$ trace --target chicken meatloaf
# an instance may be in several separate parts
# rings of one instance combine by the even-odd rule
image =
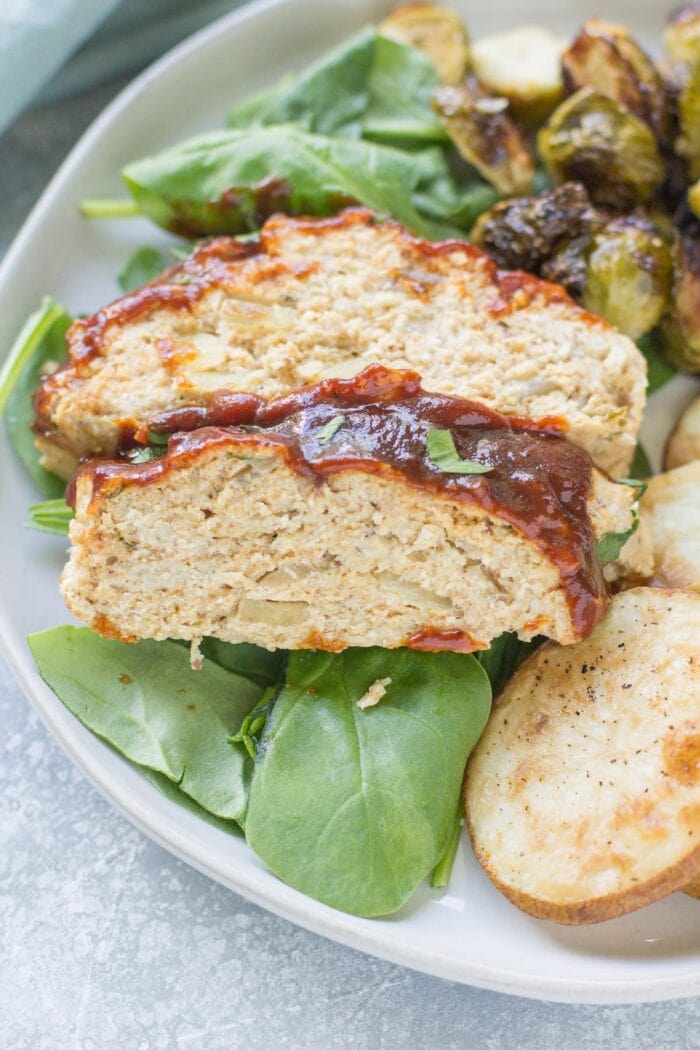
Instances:
[[[208,403],[216,390],[228,389],[272,398],[329,377],[350,378],[372,363],[418,371],[428,389],[475,399],[504,414],[565,419],[570,439],[588,451],[596,463],[618,477],[628,471],[643,410],[646,368],[644,359],[631,340],[575,305],[562,289],[525,274],[499,271],[485,253],[463,242],[430,243],[415,238],[394,221],[379,221],[366,209],[350,209],[333,218],[308,220],[278,216],[268,220],[257,239],[243,242],[225,236],[202,244],[185,260],[148,285],[73,325],[68,334],[68,362],[45,380],[37,395],[36,437],[48,468],[68,478],[82,457],[114,455],[145,419],[175,406]]]
[[[80,467],[69,494],[77,513],[71,525],[72,550],[61,587],[71,611],[101,634],[126,640],[213,636],[231,642],[248,641],[267,647],[340,650],[350,645],[467,650],[483,648],[504,631],[517,631],[523,639],[540,633],[566,644],[587,636],[604,612],[609,597],[595,546],[602,534],[629,529],[634,492],[593,467],[590,456],[558,434],[552,424],[506,417],[474,402],[423,391],[416,374],[370,366],[352,380],[330,380],[271,402],[252,395],[219,394],[208,408],[177,410],[150,422],[151,439],[171,432],[166,454],[141,464],[97,460]]]

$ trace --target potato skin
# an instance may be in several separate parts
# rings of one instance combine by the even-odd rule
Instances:
[[[670,470],[700,458],[700,397],[697,397],[688,407],[680,418],[669,440],[665,454],[665,469]]]

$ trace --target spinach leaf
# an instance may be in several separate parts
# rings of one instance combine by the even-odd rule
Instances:
[[[135,250],[117,277],[117,281],[121,289],[125,294],[137,289],[159,276],[172,264],[172,260],[167,253],[149,246],[144,246]]]
[[[653,470],[647,454],[642,444],[639,441],[636,446],[630,470],[630,478],[642,481],[646,480],[653,474]]]
[[[494,696],[499,693],[508,680],[521,664],[541,644],[542,638],[535,638],[528,642],[521,641],[515,633],[506,633],[493,640],[489,649],[475,654],[477,659],[488,675]]]
[[[345,138],[330,138],[308,133],[290,124],[246,130],[217,131],[197,137],[157,155],[131,163],[123,171],[125,182],[142,212],[159,225],[180,234],[240,233],[256,229],[272,211],[283,211],[291,214],[330,215],[349,202],[361,203],[378,212],[391,214],[418,234],[432,239],[459,235],[459,229],[440,221],[440,213],[447,214],[459,201],[441,149],[435,148],[410,153],[370,142]],[[425,211],[425,201],[432,200],[434,207],[429,219],[418,212],[413,196]]]
[[[364,916],[385,915],[399,908],[443,856],[453,834],[455,812],[467,756],[482,731],[489,712],[491,692],[486,675],[472,655],[447,653],[419,653],[410,650],[352,649],[339,654],[304,651],[291,653],[285,684],[267,718],[255,764],[246,819],[246,836],[251,847],[282,880],[325,904]],[[356,705],[376,679],[392,678],[380,703],[362,710]]]
[[[240,824],[231,819],[226,819],[216,816],[201,806],[166,776],[151,769],[131,763],[137,769],[168,799],[213,826],[227,833],[239,836],[243,834]]]
[[[603,566],[617,560],[625,544],[636,532],[639,526],[638,505],[647,488],[646,482],[633,478],[620,478],[617,483],[628,485],[638,490],[636,499],[631,509],[632,522],[630,527],[622,532],[607,532],[596,542],[596,555]]]
[[[430,94],[440,81],[435,68],[422,52],[384,37],[371,28],[366,28],[333,50],[296,77],[288,78],[279,86],[245,101],[231,112],[227,122],[230,127],[245,128],[294,123],[304,130],[330,136],[351,137],[370,137],[377,140],[425,143],[447,141],[447,137],[431,108]]]
[[[41,467],[31,428],[34,412],[32,397],[41,377],[43,367],[50,361],[60,362],[65,354],[65,333],[73,320],[67,311],[53,299],[46,297],[37,311],[28,318],[21,330],[0,372],[0,415],[4,414],[8,435],[18,457],[44,497],[51,499],[62,496],[66,483]]]
[[[250,643],[241,643],[233,644],[213,638],[204,638],[200,645],[200,650],[205,659],[211,660],[227,670],[249,679],[261,687],[266,688],[277,683],[281,680],[288,652],[281,650],[271,651]]]
[[[27,526],[33,529],[68,537],[70,521],[75,517],[72,508],[68,506],[64,497],[35,504],[29,507],[30,521]]]
[[[664,353],[664,346],[662,337],[658,329],[654,329],[637,340],[637,345],[647,360],[648,376],[647,395],[651,394],[666,384],[676,373],[676,369],[667,359]]]
[[[431,887],[436,888],[445,888],[449,883],[461,835],[462,823],[462,807],[460,798],[460,804],[457,809],[453,822],[452,832],[445,852],[436,865],[431,876]]]
[[[131,645],[102,638],[86,628],[63,626],[31,635],[28,641],[42,677],[61,700],[80,721],[134,763],[160,773],[215,816],[242,822],[246,807],[247,785],[253,762],[226,742],[260,698],[260,686],[209,661],[200,672],[191,670],[186,649],[172,641],[144,641]]]
[[[451,431],[438,428],[429,428],[427,436],[427,450],[429,460],[443,472],[473,475],[488,473],[492,468],[487,465],[471,460],[462,459],[457,451]]]

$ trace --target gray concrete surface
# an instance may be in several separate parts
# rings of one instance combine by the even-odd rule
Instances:
[[[570,1050],[683,1050],[700,1047],[700,1000],[617,1008],[571,1007],[533,1002],[470,989],[403,970],[318,938],[262,911],[180,863],[137,832],[96,794],[50,739],[0,659],[0,1050],[235,1050]],[[0,251],[4,249],[63,155],[114,90],[114,85],[24,116],[0,141]]]

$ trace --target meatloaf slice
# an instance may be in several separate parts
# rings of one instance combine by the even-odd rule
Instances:
[[[575,305],[562,289],[524,274],[498,271],[486,254],[463,242],[429,243],[415,238],[395,222],[379,221],[366,209],[350,209],[331,219],[271,218],[257,240],[244,243],[224,236],[200,245],[186,260],[149,285],[71,326],[67,365],[46,379],[38,394],[36,431],[46,466],[68,477],[81,457],[112,455],[148,417],[179,405],[207,404],[216,390],[225,389],[274,397],[332,376],[349,378],[371,363],[418,371],[427,388],[476,400],[503,413],[533,418],[558,417],[567,422],[570,439],[588,451],[596,463],[618,477],[628,471],[643,410],[646,366],[642,355],[628,338]]]
[[[609,596],[594,546],[603,533],[628,529],[633,491],[594,468],[588,455],[544,424],[504,417],[476,403],[422,391],[416,375],[372,366],[353,380],[332,380],[271,402],[244,395],[219,396],[208,410],[180,410],[152,422],[151,433],[177,429],[164,456],[142,464],[94,461],[79,468],[72,494],[77,516],[71,526],[72,551],[61,584],[71,612],[102,634],[123,639],[214,636],[230,642],[249,641],[266,647],[340,649],[351,646],[481,649],[504,631],[517,631],[523,639],[540,633],[567,644],[586,636],[603,613]]]

